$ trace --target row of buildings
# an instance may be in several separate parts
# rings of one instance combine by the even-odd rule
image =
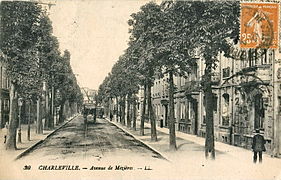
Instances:
[[[9,91],[10,83],[9,79],[6,74],[6,66],[4,54],[0,51],[0,128],[3,128],[8,121],[9,119]]]
[[[83,103],[86,104],[96,104],[96,98],[95,98],[97,94],[97,90],[91,89],[87,87],[81,87],[81,91],[83,95]]]
[[[261,129],[269,143],[266,144],[267,152],[275,156],[281,156],[281,55],[281,51],[269,49],[240,49],[238,45],[234,45],[231,51],[233,57],[229,58],[225,57],[223,52],[218,54],[218,65],[212,76],[213,85],[212,88],[214,96],[214,118],[215,140],[249,149],[251,148],[253,133],[255,129]],[[192,68],[192,72],[187,75],[188,78],[177,76],[174,77],[174,82],[176,86],[176,91],[174,95],[176,126],[176,130],[186,133],[205,137],[206,121],[204,98],[204,94],[200,87],[200,83],[204,70],[204,61],[198,56],[195,57],[198,58],[197,64]],[[158,120],[163,119],[165,127],[168,127],[168,115],[169,111],[168,98],[168,76],[155,80],[152,90],[152,102]],[[140,98],[140,106],[143,100],[143,89],[141,89],[139,94]],[[143,109],[139,107],[139,110]]]

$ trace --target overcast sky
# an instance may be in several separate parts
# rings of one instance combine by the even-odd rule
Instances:
[[[80,86],[97,89],[105,77],[110,71],[113,65],[126,48],[129,37],[127,21],[132,13],[139,11],[140,7],[146,3],[146,1],[128,0],[94,0],[96,1],[85,0],[75,1],[69,0],[59,1],[54,2],[56,5],[51,7],[50,13],[50,17],[53,23],[54,35],[59,39],[61,51],[68,49],[71,53],[71,63],[74,73],[77,74],[77,78]]]

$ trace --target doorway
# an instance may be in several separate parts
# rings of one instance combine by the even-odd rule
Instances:
[[[259,129],[264,128],[264,116],[265,112],[263,103],[262,94],[258,94],[254,96],[254,129]]]

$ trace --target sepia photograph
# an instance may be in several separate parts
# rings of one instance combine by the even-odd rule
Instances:
[[[0,0],[0,180],[129,180],[281,180],[281,41],[280,0],[274,0],[87,0]]]

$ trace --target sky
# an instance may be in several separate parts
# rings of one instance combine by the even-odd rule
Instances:
[[[77,1],[71,0],[61,0],[56,2],[52,1],[55,5],[51,6],[50,15],[49,15],[53,25],[53,33],[58,38],[60,45],[60,49],[62,52],[67,48],[71,54],[71,65],[76,76],[80,87],[87,87],[97,90],[99,86],[110,71],[113,65],[123,53],[126,48],[129,39],[128,26],[127,22],[130,18],[130,15],[139,11],[140,7],[146,3],[146,1],[128,0],[81,0]]]

